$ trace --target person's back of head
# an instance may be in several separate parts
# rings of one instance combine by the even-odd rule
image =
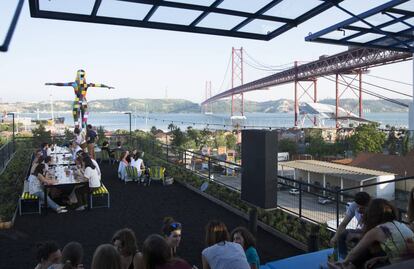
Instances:
[[[104,142],[103,140],[102,146],[104,147],[108,147],[109,146],[109,142],[105,140]]]
[[[229,241],[230,239],[229,233],[227,228],[225,224],[223,222],[216,220],[211,220],[207,225],[205,229],[206,231],[205,242],[207,246],[211,246],[217,243],[224,241]]]
[[[46,263],[50,265],[56,263],[60,262],[61,254],[59,248],[56,242],[54,241],[47,241],[37,244],[36,258],[39,263]],[[53,255],[54,257],[51,256]]]
[[[395,207],[388,201],[384,199],[377,198],[372,200],[369,204],[364,217],[364,231],[367,232],[378,225],[396,220],[398,215]]]
[[[97,247],[99,248],[96,249],[92,260],[91,269],[121,269],[121,258],[119,253],[118,252],[112,245],[108,244],[104,244]]]
[[[171,250],[167,243],[163,237],[157,234],[153,234],[148,236],[144,242],[143,247],[143,253],[144,267],[147,269],[155,269],[156,266],[165,264],[171,260]]]
[[[80,129],[77,127],[75,128],[74,129],[74,133],[77,135],[81,134],[80,133]]]
[[[118,230],[114,235],[112,239],[112,243],[114,244],[118,244],[119,252],[120,250],[121,255],[128,256],[133,256],[138,250],[136,241],[136,237],[134,231],[128,228],[123,228],[125,229]],[[120,242],[115,242],[118,241]]]
[[[77,242],[70,242],[63,248],[62,253],[62,257],[61,262],[63,265],[62,269],[75,269],[80,264],[82,264],[83,257],[84,253],[83,248],[81,244]]]
[[[368,206],[369,203],[371,199],[370,195],[366,192],[359,192],[355,194],[355,202],[360,206]]]
[[[118,141],[117,143],[117,147],[120,148],[122,144],[121,141]]]
[[[92,130],[92,125],[90,124],[88,124],[87,127],[88,130]]]

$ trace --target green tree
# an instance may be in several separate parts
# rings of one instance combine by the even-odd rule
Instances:
[[[152,126],[150,130],[150,133],[153,135],[157,134],[158,129],[154,126]]]
[[[172,123],[170,123],[167,128],[172,132],[173,130],[177,129],[177,126]]]
[[[73,132],[73,131],[68,128],[65,128],[64,135],[64,139],[68,144],[71,140],[72,142],[75,138],[75,136]]]
[[[231,133],[231,134],[226,135],[225,139],[226,141],[226,145],[228,149],[233,149],[233,151],[236,147],[237,142],[237,138],[236,135],[235,135]]]
[[[97,129],[97,133],[98,139],[97,143],[98,145],[102,145],[103,141],[106,140],[105,134],[105,130],[103,126],[99,126]]]
[[[291,156],[297,153],[297,144],[293,141],[289,139],[281,139],[278,144],[278,151],[281,152],[289,152],[290,157]]]
[[[45,142],[50,143],[51,141],[51,133],[50,131],[46,131],[45,126],[42,124],[38,124],[40,125],[36,128],[32,129],[32,132],[34,140],[35,146],[40,146],[41,143]]]
[[[224,134],[225,133],[223,133],[219,131],[217,131],[214,138],[214,144],[216,148],[223,146],[226,146],[226,138]]]
[[[188,126],[187,129],[187,136],[188,140],[189,140],[194,142],[193,147],[189,147],[187,148],[191,148],[195,149],[195,148],[199,149],[201,144],[201,134],[199,130],[194,129],[190,126]]]
[[[181,129],[176,127],[176,128],[172,130],[172,138],[171,145],[178,147],[182,147],[187,141],[187,139],[185,133],[182,132]]]
[[[355,133],[350,139],[351,144],[354,155],[358,154],[360,152],[372,152],[377,153],[382,152],[382,147],[386,139],[386,135],[378,129],[379,125],[378,123],[372,123],[360,125],[355,129]]]

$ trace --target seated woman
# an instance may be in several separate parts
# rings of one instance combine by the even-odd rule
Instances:
[[[54,210],[58,213],[64,213],[68,211],[64,207],[60,206],[53,201],[49,196],[45,197],[44,193],[44,189],[43,185],[52,185],[56,183],[57,181],[47,176],[44,176],[45,172],[44,170],[45,166],[42,162],[41,164],[38,164],[36,168],[32,174],[30,175],[28,179],[29,183],[29,193],[38,197],[43,204],[46,198],[47,199],[47,203],[50,208]]]
[[[260,267],[260,260],[257,251],[255,247],[256,245],[254,236],[244,227],[241,227],[241,226],[236,228],[232,231],[231,236],[232,241],[241,245],[245,251],[248,263],[250,264],[251,269],[259,269]]]
[[[106,151],[108,154],[108,156],[113,157],[113,152],[110,148],[109,146],[109,142],[105,140],[106,141],[103,141],[101,148],[102,151]]]
[[[126,166],[128,166],[128,163],[126,159],[129,154],[129,152],[128,151],[123,151],[119,160],[118,174],[118,178],[124,181],[125,180],[127,175],[126,172]]]
[[[170,252],[170,247],[161,235],[153,234],[148,236],[143,245],[143,254],[144,268],[149,269],[193,269],[185,260],[171,257]]]
[[[35,170],[38,165],[42,163],[44,163],[45,159],[42,155],[35,159],[36,161],[32,163],[31,172],[30,170],[31,174],[35,171]],[[46,166],[44,170],[47,171]]]
[[[126,228],[116,232],[112,238],[112,242],[115,247],[118,251],[121,257],[121,269],[137,269],[142,268],[142,254],[138,250],[135,234],[131,229]]]
[[[219,221],[214,220],[209,222],[206,227],[206,243],[207,247],[202,252],[202,263],[203,269],[250,269],[250,266],[248,262],[244,251],[240,244],[235,243],[230,241],[230,237],[227,228],[225,224]]]
[[[141,152],[138,151],[132,156],[131,161],[131,166],[133,166],[137,168],[138,173],[138,177],[140,177],[142,175],[142,171],[145,171],[145,166],[142,158],[141,157]]]
[[[382,199],[373,199],[370,203],[367,209],[364,226],[364,235],[357,245],[353,248],[344,261],[337,264],[343,267],[348,268],[361,267],[365,262],[365,267],[370,268],[379,263],[381,264],[396,263],[405,258],[408,253],[409,245],[408,243],[414,241],[414,233],[403,223],[396,221],[397,217],[397,212],[394,206],[386,200]]]
[[[121,269],[121,258],[115,247],[109,244],[104,244],[97,247],[93,255],[91,267],[89,268],[94,269]]]
[[[86,208],[87,204],[87,199],[88,193],[92,192],[97,189],[101,186],[101,178],[100,171],[98,172],[99,168],[97,168],[94,164],[92,160],[89,156],[85,156],[82,160],[85,168],[83,175],[84,177],[88,182],[89,188],[87,187],[83,187],[76,189],[76,194],[78,201],[80,205],[76,210],[83,210]]]
[[[181,239],[181,235],[182,227],[181,223],[176,222],[172,217],[165,217],[163,223],[163,225],[161,229],[161,232],[170,248],[172,258],[173,257],[175,257],[177,253],[177,247],[179,246]]]

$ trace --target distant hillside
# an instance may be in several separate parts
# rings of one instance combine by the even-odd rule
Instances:
[[[96,100],[88,102],[90,110],[99,112],[120,111],[143,111],[163,113],[197,113],[201,111],[200,105],[184,99],[143,99],[121,98],[122,99],[102,100]],[[293,112],[294,100],[284,99],[270,101],[258,102],[245,100],[245,111],[248,112],[274,113],[279,112]],[[20,102],[18,103],[0,103],[0,111],[36,112],[38,108],[41,111],[50,111],[50,102],[27,103]],[[382,100],[365,100],[363,103],[364,110],[372,112],[407,112],[408,108],[401,106]],[[230,100],[222,100],[213,104],[213,113],[230,113],[231,107]],[[72,111],[72,101],[54,101],[54,111]],[[355,111],[358,106],[357,100],[353,99],[341,99],[340,106],[348,110]],[[335,99],[326,99],[319,102],[321,103],[335,105]],[[398,101],[408,105],[411,101],[408,99],[395,99]]]

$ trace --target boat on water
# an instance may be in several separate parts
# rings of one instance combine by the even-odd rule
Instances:
[[[32,118],[32,122],[38,124],[50,125],[59,124],[64,124],[65,118],[66,117],[55,117],[53,120],[52,118],[46,119],[37,119],[33,120]]]

